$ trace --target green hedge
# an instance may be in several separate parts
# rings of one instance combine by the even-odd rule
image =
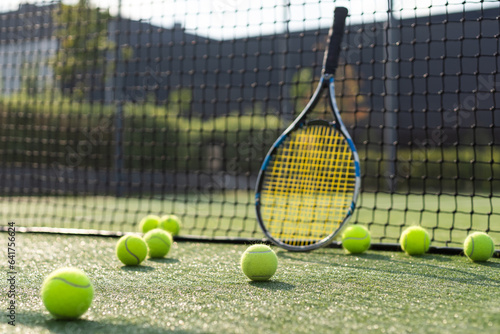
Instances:
[[[465,192],[470,194],[483,193],[492,193],[500,184],[500,149],[492,146],[465,146],[458,148],[453,146],[437,147],[430,146],[425,148],[402,146],[396,150],[397,162],[391,166],[386,153],[368,145],[358,145],[363,179],[363,187],[368,190],[396,191],[402,193],[422,193],[426,192],[447,193]],[[396,178],[391,181],[389,174],[391,167],[395,169]]]
[[[236,173],[257,171],[265,154],[280,132],[282,127],[278,118],[274,116],[242,115],[235,114],[202,120],[201,118],[188,118],[178,115],[160,115],[156,113],[148,116],[126,116],[124,120],[125,160],[126,167],[131,168],[167,170],[214,171],[222,170]],[[135,114],[125,111],[126,115]]]
[[[223,170],[238,173],[256,171],[270,146],[282,130],[282,126],[277,116],[245,115],[232,114],[204,120],[199,117],[189,118],[178,114],[169,114],[165,108],[149,105],[130,105],[123,107],[122,131],[124,167],[142,170],[205,171]],[[3,163],[51,165],[56,164],[70,167],[114,168],[117,133],[115,107],[74,103],[53,105],[4,101],[0,106],[0,119],[1,135],[0,150]]]
[[[241,174],[256,174],[267,151],[282,130],[284,126],[276,116],[263,116],[250,113],[242,115],[234,114],[205,119],[198,117],[189,118],[179,112],[169,113],[167,108],[150,104],[138,105],[128,104],[123,107],[123,160],[125,168],[140,170],[160,170],[202,172],[224,171]],[[116,148],[115,107],[80,103],[73,103],[63,100],[56,104],[2,100],[0,104],[0,152],[2,164],[13,166],[28,165],[32,166],[83,167],[98,169],[114,169]],[[393,190],[413,193],[433,191],[439,192],[446,191],[490,192],[499,185],[500,173],[500,149],[491,146],[433,147],[414,147],[402,146],[397,149],[396,177]],[[379,146],[369,143],[358,143],[358,149],[360,153],[364,190],[391,190],[389,177],[390,163]]]

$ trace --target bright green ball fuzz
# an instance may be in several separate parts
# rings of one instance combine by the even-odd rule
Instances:
[[[470,259],[475,262],[479,262],[486,261],[492,257],[494,252],[494,243],[491,237],[487,234],[483,232],[474,232],[467,237],[464,243],[464,252],[466,256]]]
[[[152,258],[161,258],[167,255],[171,247],[172,241],[170,233],[161,229],[155,229],[146,233],[143,238],[146,242],[148,246],[149,252],[149,256]]]
[[[41,292],[42,301],[49,312],[57,319],[74,319],[78,318],[86,312],[92,303],[94,292],[93,286],[89,279],[83,271],[75,268],[61,268],[52,272],[44,281],[42,285]]]
[[[253,281],[264,281],[268,280],[273,276],[277,269],[278,263],[277,257],[273,250],[268,246],[263,244],[258,244],[251,246],[242,254],[241,261],[241,268],[244,274]]]
[[[160,218],[159,223],[159,228],[169,232],[174,236],[178,235],[182,226],[180,219],[175,215],[165,215]]]
[[[370,247],[371,237],[370,233],[364,226],[355,225],[347,228],[342,235],[342,245],[344,249],[350,253],[355,254],[362,253]]]
[[[119,259],[123,264],[128,265],[139,265],[145,259],[148,252],[148,247],[145,241],[141,238],[135,235],[126,235],[120,238],[116,246],[116,254]]]
[[[160,220],[160,217],[155,215],[147,215],[140,221],[139,226],[140,232],[145,233],[156,228],[158,228]]]
[[[402,234],[400,240],[400,244],[402,249],[409,255],[422,255],[429,250],[430,242],[430,238],[428,232],[423,228],[419,226],[413,226],[406,229]]]

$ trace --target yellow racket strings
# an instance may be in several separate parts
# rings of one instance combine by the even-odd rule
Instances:
[[[355,167],[352,152],[347,142],[340,132],[331,127],[318,125],[319,126],[309,126],[293,132],[281,145],[269,164],[261,193],[261,215],[269,233],[275,238],[287,244],[295,246],[301,246],[317,242],[328,236],[338,228],[343,221],[351,205],[355,186]]]

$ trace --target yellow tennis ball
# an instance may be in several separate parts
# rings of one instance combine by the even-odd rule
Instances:
[[[350,253],[355,254],[362,253],[367,250],[370,246],[371,238],[370,232],[364,227],[359,225],[355,225],[347,228],[342,235],[342,245],[344,249]]]
[[[120,238],[116,246],[116,254],[118,258],[123,264],[128,265],[139,265],[145,259],[148,252],[148,247],[145,241],[141,238],[135,235],[126,235]]]
[[[170,233],[161,229],[155,229],[146,233],[143,237],[147,244],[148,245],[149,255],[152,258],[159,258],[163,257],[167,255],[170,249],[172,242],[171,238]]]
[[[263,244],[255,244],[257,245],[250,246],[242,255],[240,263],[243,273],[252,280],[257,281],[264,281],[270,279],[276,272],[278,264],[278,260],[276,255],[272,249],[268,246]]]
[[[94,292],[93,286],[89,279],[83,271],[75,268],[61,268],[52,272],[44,281],[41,288],[41,295],[43,303],[49,312],[57,319],[74,319],[78,318],[86,312],[92,303]]]
[[[491,237],[487,234],[483,232],[474,232],[467,237],[464,243],[464,252],[467,257],[473,261],[478,262],[486,261],[492,257],[495,249],[494,243]]]
[[[141,219],[140,223],[139,221],[139,226],[140,232],[145,233],[156,228],[158,228],[160,219],[160,217],[155,215],[148,215]]]
[[[430,244],[430,238],[428,232],[423,228],[419,226],[413,226],[408,228],[404,231],[401,236],[400,241],[401,248],[409,255],[421,255],[428,251]]]
[[[178,216],[174,215],[165,215],[160,218],[159,223],[159,227],[164,230],[170,232],[173,236],[177,236],[179,233],[182,226],[181,221]]]

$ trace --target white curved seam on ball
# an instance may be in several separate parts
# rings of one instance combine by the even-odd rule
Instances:
[[[270,251],[253,251],[246,253],[249,254],[263,254],[272,252],[272,250],[268,250]]]
[[[71,282],[70,282],[65,279],[58,277],[56,277],[51,280],[60,280],[69,285],[78,288],[89,288],[91,286],[90,283],[84,286],[82,285],[75,284]]]
[[[470,255],[469,253],[469,257],[472,257],[474,252],[474,238],[470,238],[472,243],[472,249]]]
[[[141,262],[137,256],[129,250],[128,246],[127,242],[128,243],[129,238],[128,237],[125,241],[125,246],[128,253],[129,251],[129,255],[130,254],[134,257],[135,257],[138,263],[140,263]]]

